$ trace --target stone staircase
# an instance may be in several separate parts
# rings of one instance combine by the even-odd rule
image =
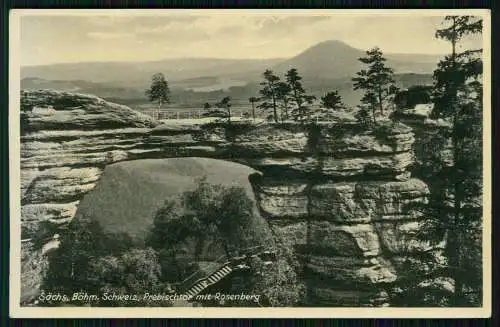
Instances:
[[[261,259],[268,260],[265,262],[270,262],[275,260],[275,250],[269,250],[263,251],[263,246],[255,246],[242,251],[243,255],[237,256],[230,258],[223,256],[215,260],[220,264],[216,270],[207,274],[202,274],[200,271],[195,273],[179,284],[183,294],[186,295],[191,299],[202,292],[210,286],[216,284],[236,270],[249,269],[250,267],[244,263],[252,257],[261,257]]]
[[[218,282],[230,274],[234,270],[229,266],[229,262],[223,266],[215,272],[211,274],[207,277],[196,282],[185,294],[189,296],[189,297],[193,297],[197,295],[209,286],[214,284]]]

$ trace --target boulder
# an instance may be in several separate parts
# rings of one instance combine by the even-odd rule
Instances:
[[[21,90],[21,108],[22,130],[26,131],[54,129],[65,130],[74,128],[87,129],[105,129],[131,127],[154,127],[156,124],[152,118],[122,105],[109,102],[95,96],[52,90]],[[48,113],[37,108],[51,108]]]

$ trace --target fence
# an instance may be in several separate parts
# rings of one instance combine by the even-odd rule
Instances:
[[[160,120],[198,119],[208,117],[203,115],[207,113],[207,111],[203,109],[151,109],[136,109],[139,111],[152,117],[153,119]],[[251,116],[251,110],[243,109],[231,109],[231,117],[244,117],[245,114]],[[217,111],[223,112],[221,109]]]
[[[206,109],[192,108],[164,109],[157,109],[149,107],[147,108],[135,108],[139,111],[150,116],[156,120],[170,120],[193,119],[198,119],[216,116],[203,115],[208,113]],[[334,122],[338,119],[321,114],[322,108],[316,104],[311,106],[312,115],[310,119],[317,122]],[[236,107],[231,109],[231,117],[236,119],[241,118],[252,118],[252,109],[244,107]],[[270,112],[264,113],[256,108],[255,113],[256,117],[260,119],[267,119],[265,117],[273,114]],[[212,110],[223,113],[227,113],[223,110],[214,108]]]

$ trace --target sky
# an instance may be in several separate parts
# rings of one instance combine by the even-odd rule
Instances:
[[[445,54],[451,50],[447,42],[434,38],[435,30],[442,26],[442,17],[417,15],[359,14],[336,14],[334,10],[327,12],[291,12],[253,11],[224,11],[212,12],[199,11],[158,11],[143,13],[124,12],[86,15],[80,14],[35,15],[23,14],[20,18],[20,62],[22,66],[72,62],[107,61],[145,61],[172,58],[246,58],[253,59],[276,58],[289,58],[322,41],[331,40],[340,40],[355,48],[366,49],[377,46],[387,53]],[[477,38],[464,41],[464,47],[480,48],[481,40]]]

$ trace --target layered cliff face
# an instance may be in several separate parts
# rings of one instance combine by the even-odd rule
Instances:
[[[82,197],[96,186],[106,165],[121,161],[152,158],[203,157],[236,162],[260,171],[261,177],[252,181],[258,206],[274,234],[296,257],[295,266],[308,290],[307,305],[376,306],[389,305],[391,289],[407,271],[404,264],[413,258],[415,267],[419,265],[417,253],[434,250],[416,235],[424,218],[408,208],[412,202],[425,202],[429,191],[425,183],[411,176],[409,168],[414,162],[412,129],[402,124],[390,124],[369,132],[350,122],[309,125],[288,124],[216,123],[201,125],[174,122],[157,126],[151,119],[127,108],[89,96],[50,91],[24,91],[21,98],[22,118],[21,153],[22,231],[26,252],[22,270],[23,301],[29,301],[39,286],[38,276],[44,272],[42,251],[29,246],[36,239],[46,242],[74,217]],[[51,105],[54,110],[43,110]]]
[[[308,304],[349,306],[368,305],[388,305],[391,286],[404,271],[398,271],[398,258],[406,258],[417,252],[430,250],[430,246],[416,237],[422,217],[407,208],[411,203],[425,202],[428,191],[427,185],[409,175],[407,169],[412,163],[412,149],[413,135],[409,129],[402,125],[391,126],[383,130],[366,132],[358,130],[356,125],[330,126],[326,125],[309,132],[309,144],[301,153],[271,160],[255,159],[259,162],[268,162],[288,170],[280,169],[280,178],[275,178],[273,172],[266,173],[258,192],[261,210],[276,233],[281,235],[295,251],[302,266],[301,274],[308,285]],[[264,172],[269,167],[260,167]],[[300,140],[300,133],[294,138]]]

